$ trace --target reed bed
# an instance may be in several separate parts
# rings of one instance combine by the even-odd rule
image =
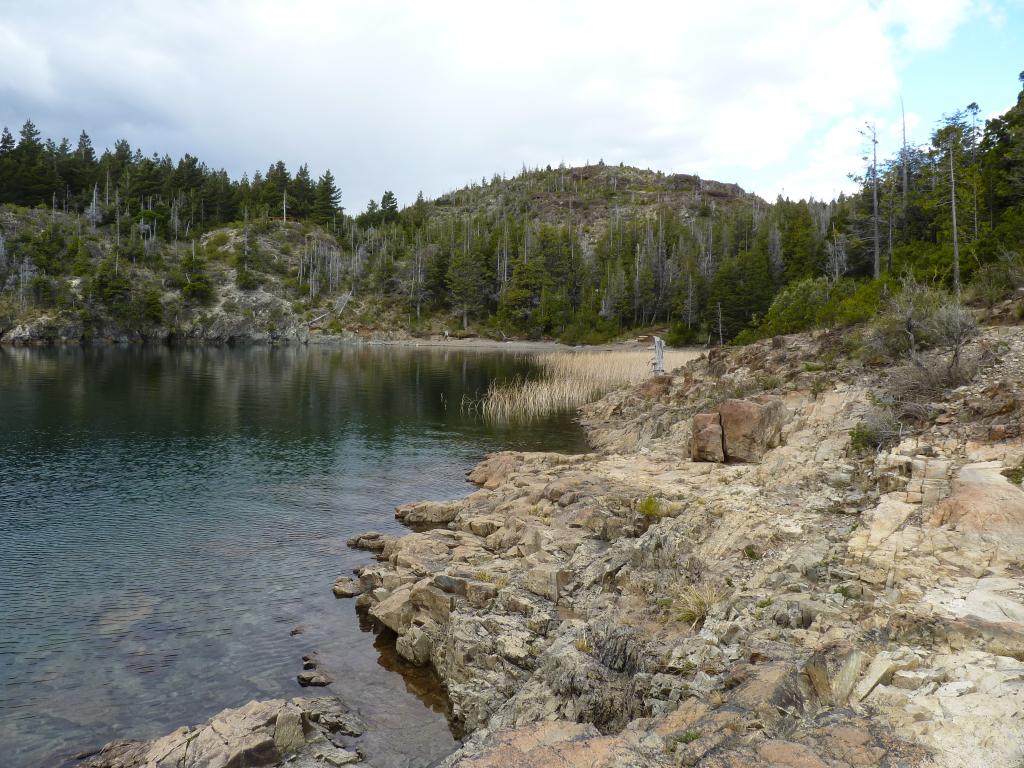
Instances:
[[[541,355],[536,359],[541,375],[536,379],[517,379],[512,381],[493,383],[481,400],[467,404],[468,408],[478,411],[486,419],[497,422],[532,421],[554,413],[572,411],[603,396],[613,390],[626,385],[640,383],[652,375],[652,352],[642,351],[605,351],[559,352]],[[665,350],[665,370],[671,370],[696,357],[698,353],[691,350]]]

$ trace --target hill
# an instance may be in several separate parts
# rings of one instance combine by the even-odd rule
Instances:
[[[194,158],[148,157],[121,141],[98,157],[84,132],[75,149],[68,140],[43,142],[31,120],[22,127],[18,143],[5,128],[0,137],[0,340],[11,342],[96,339],[305,340],[326,335],[384,336],[452,332],[591,343],[649,327],[670,328],[669,343],[720,343],[862,322],[908,280],[933,284],[979,305],[993,307],[1024,285],[1024,90],[1014,108],[981,124],[976,103],[946,116],[925,146],[903,146],[895,157],[865,167],[857,194],[829,201],[779,199],[770,204],[730,184],[618,165],[526,169],[511,178],[495,176],[428,200],[421,195],[404,209],[390,190],[357,214],[345,213],[330,170],[314,180],[304,164],[293,175],[282,161],[236,181]]]
[[[0,206],[0,338],[17,343],[100,339],[143,340],[305,340],[319,335],[386,336],[464,331],[521,336],[563,335],[575,321],[581,332],[609,337],[633,325],[669,321],[674,311],[679,281],[686,268],[696,273],[704,251],[743,221],[750,222],[767,204],[737,187],[687,176],[600,165],[524,172],[515,178],[467,186],[428,202],[421,198],[401,211],[384,203],[353,218],[336,211],[330,223],[271,216],[269,205],[243,206],[243,219],[204,228],[178,211],[185,207],[158,194],[136,203],[91,204],[84,212],[10,205]]]

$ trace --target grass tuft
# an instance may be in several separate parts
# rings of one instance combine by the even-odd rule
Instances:
[[[475,406],[487,420],[498,422],[532,421],[554,413],[572,411],[603,396],[618,387],[644,382],[651,374],[651,353],[647,351],[626,352],[620,351],[551,352],[536,359],[542,374],[539,379],[520,379],[492,384],[485,396]],[[668,371],[680,366],[699,354],[691,350],[665,350],[665,366]]]
[[[678,592],[673,601],[676,618],[695,627],[706,619],[713,606],[724,601],[728,596],[727,592],[709,584],[687,585]]]

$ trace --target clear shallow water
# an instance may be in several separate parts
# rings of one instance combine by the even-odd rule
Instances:
[[[482,393],[491,379],[527,373],[526,360],[496,353],[368,348],[0,350],[0,764],[8,768],[48,767],[113,738],[149,738],[255,698],[302,695],[295,679],[304,653],[315,650],[337,682],[329,687],[386,729],[394,766],[426,765],[452,748],[443,699],[430,675],[402,664],[386,641],[360,625],[351,602],[333,599],[332,580],[371,559],[344,546],[347,537],[369,529],[402,532],[392,508],[410,500],[454,497],[469,491],[463,475],[486,451],[504,448],[580,451],[584,446],[579,430],[567,418],[510,430],[491,428],[460,412],[462,396]]]

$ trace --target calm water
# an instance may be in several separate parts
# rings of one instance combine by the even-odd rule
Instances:
[[[502,448],[582,450],[581,433],[566,418],[511,431],[491,428],[460,412],[461,397],[481,393],[492,378],[527,373],[528,362],[503,354],[351,347],[324,349],[188,349],[0,350],[0,764],[8,768],[56,765],[75,753],[117,737],[149,738],[252,699],[303,694],[295,680],[303,654],[315,649],[337,682],[330,688],[388,730],[394,765],[426,765],[453,745],[435,680],[397,660],[385,639],[360,626],[350,601],[337,601],[329,591],[334,578],[371,559],[344,546],[349,535],[371,529],[400,532],[392,508],[408,500],[455,497],[470,490],[462,476],[487,451]]]

